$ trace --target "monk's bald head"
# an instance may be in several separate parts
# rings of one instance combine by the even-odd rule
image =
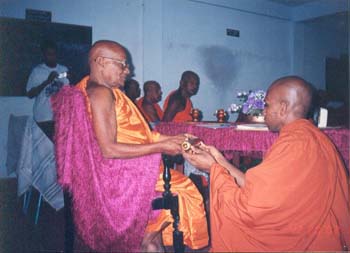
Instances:
[[[107,40],[101,40],[94,43],[89,53],[90,79],[91,83],[92,82],[112,88],[119,88],[123,87],[127,76],[130,74],[129,67],[127,60],[126,50],[123,46],[116,42]]]
[[[160,89],[160,84],[158,82],[151,80],[152,81],[147,81],[144,83],[143,90],[145,95],[153,89],[158,89],[156,88]]]
[[[279,98],[281,102],[285,102],[288,106],[292,115],[297,118],[306,118],[308,113],[311,109],[313,98],[313,87],[306,81],[300,77],[296,76],[286,76],[288,77],[283,77],[273,82],[268,91],[268,92],[275,91]]]
[[[102,56],[111,57],[112,54],[116,52],[124,52],[124,47],[118,43],[113,41],[107,40],[100,40],[96,42],[95,42],[89,52],[89,63],[91,64],[97,57]]]
[[[158,103],[162,98],[162,93],[160,84],[156,81],[152,80],[144,83],[143,90],[144,88],[144,99],[150,103]]]

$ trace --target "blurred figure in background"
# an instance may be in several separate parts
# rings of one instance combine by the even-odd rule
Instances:
[[[144,96],[137,100],[136,104],[142,113],[145,118],[151,126],[152,128],[156,124],[161,121],[163,116],[163,112],[161,108],[158,103],[159,102],[161,101],[162,97],[162,91],[159,83],[155,81],[146,81],[143,86]]]
[[[124,90],[126,95],[131,99],[131,101],[135,104],[138,97],[140,97],[141,92],[139,82],[134,79],[129,79],[125,81],[125,83]]]
[[[191,113],[193,107],[192,103],[190,99],[192,96],[196,95],[199,89],[200,81],[199,76],[195,72],[191,71],[184,71],[181,77],[180,84],[178,89],[170,93],[165,100],[163,108],[164,112],[163,121],[170,122],[170,121],[177,122],[183,122],[192,120]]]
[[[164,112],[163,121],[170,122],[168,121],[177,122],[185,122],[192,121],[191,113],[193,108],[192,102],[190,98],[198,93],[200,83],[200,79],[198,75],[194,72],[188,70],[183,73],[180,80],[180,84],[177,90],[171,92],[167,97],[164,102]],[[207,190],[208,180],[208,175],[204,172],[198,170],[190,164],[185,162],[181,154],[170,158],[176,165],[176,170],[181,172],[190,177],[190,179],[194,182],[201,193],[204,199],[206,200],[208,196]]]
[[[42,129],[49,137],[53,137],[53,122],[52,124],[53,117],[50,100],[51,95],[57,93],[63,85],[69,84],[69,81],[67,77],[68,69],[64,66],[57,63],[57,46],[55,42],[50,40],[46,40],[41,45],[41,49],[44,62],[38,65],[32,70],[27,83],[27,96],[30,98],[35,98],[33,109],[33,113],[34,119]]]

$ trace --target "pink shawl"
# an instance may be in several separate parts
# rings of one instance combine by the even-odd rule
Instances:
[[[103,158],[98,145],[86,107],[84,95],[77,88],[65,86],[52,100],[55,122],[55,140],[58,180],[61,185],[73,194],[73,213],[76,229],[79,235],[86,244],[94,250],[131,252],[140,250],[140,246],[151,211],[151,201],[156,196],[155,187],[156,181],[159,175],[160,155],[155,154],[132,159],[107,159]]]

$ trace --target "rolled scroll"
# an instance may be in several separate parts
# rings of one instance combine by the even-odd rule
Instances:
[[[192,145],[196,145],[195,146],[199,144],[199,143],[203,141],[199,138],[189,138],[185,140],[182,144],[182,149],[187,152],[188,151],[190,150]]]

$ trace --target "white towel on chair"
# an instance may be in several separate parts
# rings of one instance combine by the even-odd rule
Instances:
[[[32,118],[28,118],[23,136],[19,158],[17,165],[16,171],[18,178],[18,196],[19,196],[26,192],[32,184],[42,195],[44,199],[55,209],[58,210],[64,207],[63,192],[61,187],[57,182],[57,176],[54,152],[54,145],[39,127]]]

